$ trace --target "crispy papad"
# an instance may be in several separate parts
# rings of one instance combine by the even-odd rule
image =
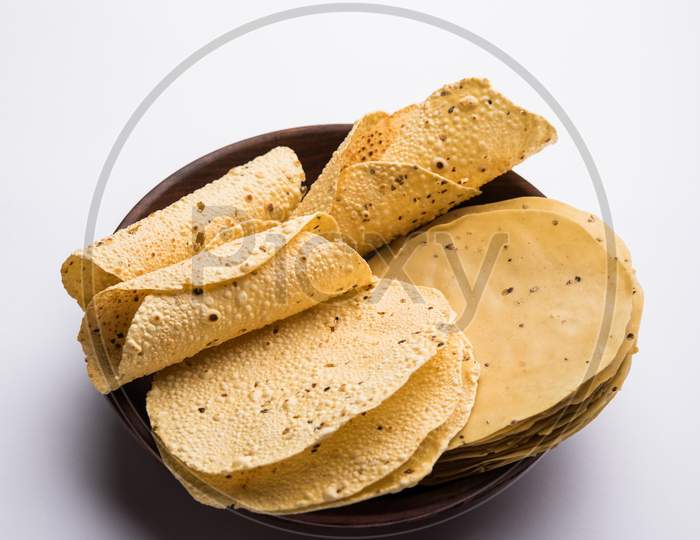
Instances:
[[[395,493],[414,486],[431,472],[435,463],[447,448],[450,441],[467,423],[476,395],[480,368],[470,344],[460,331],[457,337],[465,341],[466,347],[462,365],[464,391],[456,409],[444,424],[430,433],[420,445],[414,454],[398,468],[380,480],[368,486],[358,493],[350,497],[315,507],[303,509],[306,511],[311,511],[348,505],[384,495]]]
[[[341,222],[341,231],[349,243],[364,254],[427,223],[453,206],[479,194],[478,188],[556,140],[556,131],[544,118],[523,109],[492,89],[488,80],[465,79],[439,89],[422,103],[409,106],[390,115],[383,112],[371,113],[358,120],[297,209],[295,215],[319,211],[328,212]]]
[[[329,298],[370,283],[372,278],[367,264],[354,250],[341,241],[333,240],[337,230],[334,220],[326,214],[313,214],[294,219],[265,231],[222,244],[182,262],[115,285],[97,294],[88,306],[79,335],[87,360],[88,374],[95,387],[104,394],[130,381],[179,362],[202,350],[297,313]]]
[[[462,370],[462,361],[466,344],[457,331],[447,335],[447,342],[394,393],[376,407],[353,417],[334,433],[303,451],[284,460],[253,469],[222,475],[204,475],[188,470],[216,494],[216,507],[233,505],[262,513],[288,514],[337,505],[390,474],[408,461],[427,438],[447,422],[456,411],[465,392]]]
[[[231,229],[250,221],[285,221],[300,201],[304,173],[295,153],[287,147],[278,147],[244,165],[232,169],[224,176],[187,195],[165,208],[69,256],[62,266],[61,275],[65,289],[85,309],[94,295],[110,286],[187,259],[199,252],[223,229]]]
[[[204,352],[189,360],[157,374],[147,400],[148,413],[154,430],[173,455],[197,472],[223,474],[265,466],[291,457],[330,435],[355,416],[375,407],[404,384],[411,374],[444,347],[454,315],[443,296],[434,289],[418,288],[421,301],[413,301],[400,284],[386,280],[369,289],[363,289],[318,305],[302,313]]]

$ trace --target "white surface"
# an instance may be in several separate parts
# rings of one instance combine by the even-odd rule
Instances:
[[[75,335],[81,312],[60,287],[59,264],[82,241],[89,200],[103,162],[121,127],[144,96],[179,60],[214,37],[242,23],[292,5],[259,0],[255,2],[0,2],[0,139],[3,191],[3,281],[1,392],[0,538],[281,538],[287,536],[196,505],[125,432],[105,401],[89,387]],[[697,382],[699,378],[697,308],[700,301],[698,241],[699,60],[698,5],[694,2],[504,2],[397,2],[404,6],[423,9],[474,30],[515,56],[556,96],[582,132],[603,175],[617,230],[630,245],[647,300],[638,356],[624,391],[594,424],[548,456],[514,488],[478,510],[431,531],[447,539],[639,538],[698,538],[696,483],[700,480]],[[420,24],[373,15],[333,15],[282,23],[229,44],[186,74],[154,105],[129,141],[112,175],[98,225],[98,234],[110,232],[123,214],[155,183],[199,155],[249,135],[295,125],[348,121],[373,108],[393,109],[423,97],[444,82],[470,75],[490,76],[498,90],[552,118],[537,95],[498,62],[456,38]],[[560,128],[561,141],[518,169],[550,195],[597,212],[591,185],[569,139]]]

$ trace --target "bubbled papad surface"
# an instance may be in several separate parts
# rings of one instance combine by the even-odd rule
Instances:
[[[157,374],[147,400],[147,408],[154,430],[170,453],[198,472],[221,474],[264,466],[286,459],[310,447],[336,431],[353,417],[375,407],[401,387],[414,372],[443,348],[454,316],[443,296],[433,289],[417,288],[421,301],[414,301],[401,284],[385,280],[376,286],[342,296],[260,330],[201,353],[194,358]]]
[[[328,298],[370,283],[372,278],[367,265],[359,255],[343,242],[333,240],[336,230],[335,220],[324,214],[313,214],[294,219],[265,231],[222,244],[187,260],[116,285],[96,295],[88,308],[82,324],[79,339],[87,357],[88,375],[99,391],[108,392],[130,381],[176,363],[202,350],[306,309]]]
[[[457,324],[471,340],[482,366],[478,396],[469,422],[452,446],[479,442],[508,427],[549,410],[576,391],[580,386],[610,366],[627,337],[635,288],[631,274],[617,261],[610,258],[611,286],[608,296],[608,256],[591,234],[571,219],[561,215],[539,210],[500,210],[490,212],[466,214],[431,228],[410,239],[390,258],[375,257],[370,264],[378,275],[400,276],[416,284],[436,287],[443,292],[458,316]],[[607,316],[610,320],[610,327],[596,355],[598,334]]]
[[[124,229],[94,243],[84,250],[76,251],[64,263],[61,271],[64,288],[84,308],[95,294],[109,286],[186,259],[196,254],[221,230],[252,220],[284,221],[301,200],[301,185],[305,175],[296,154],[290,148],[278,147],[244,165],[232,169],[224,176]]]
[[[390,123],[396,135],[382,156],[384,160],[414,163],[434,171],[449,179],[477,188],[507,171],[548,144],[556,142],[556,131],[544,118],[525,110],[491,88],[488,80],[471,78],[447,85],[435,92],[422,104],[393,119]]]
[[[399,467],[380,480],[370,485],[351,497],[305,509],[304,511],[318,510],[347,505],[357,503],[372,498],[401,491],[410,487],[414,486],[430,473],[435,463],[447,448],[450,441],[467,423],[476,395],[480,368],[470,344],[463,333],[459,332],[450,338],[463,340],[465,349],[462,364],[463,392],[457,406],[454,411],[444,424],[430,432],[410,458]]]
[[[446,211],[451,207],[478,194],[480,186],[500,175],[556,139],[556,131],[544,118],[523,109],[492,89],[488,81],[481,79],[465,79],[437,90],[423,103],[409,106],[390,115],[383,112],[371,113],[358,120],[294,213],[298,215],[320,210],[329,212],[342,222],[341,231],[361,253],[366,253],[400,234],[405,234]],[[401,212],[387,216],[388,204],[384,204],[384,197],[391,197],[390,204],[401,204]],[[361,186],[372,186],[363,197],[346,198],[348,194],[361,195]],[[437,194],[444,195],[437,200],[429,200],[424,197]],[[393,222],[399,215],[404,216],[400,223]],[[420,171],[405,177],[410,170]],[[379,171],[378,175],[371,175],[372,170]]]
[[[355,165],[344,170],[338,182],[336,199],[331,206],[330,214],[336,217],[344,240],[364,254],[438,217],[459,202],[477,195],[477,191],[446,179],[426,169],[414,165],[385,162],[369,162]]]
[[[462,373],[462,360],[465,350],[465,342],[454,331],[429,361],[415,372],[401,388],[375,408],[354,417],[333,434],[304,451],[278,463],[228,475],[199,475],[199,479],[218,495],[219,505],[232,504],[258,512],[287,514],[351,503],[344,501],[385,477],[407,462],[420,447],[423,441],[447,422],[461,405],[464,388]]]

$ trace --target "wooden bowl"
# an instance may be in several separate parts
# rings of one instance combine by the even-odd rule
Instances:
[[[538,458],[528,458],[510,466],[436,486],[418,486],[399,493],[336,509],[288,516],[264,516],[241,510],[231,510],[247,518],[295,532],[341,538],[363,537],[396,534],[439,523],[469,510],[504,490],[533,465]],[[125,227],[168,205],[198,188],[222,176],[232,167],[240,165],[277,146],[288,146],[296,152],[306,173],[306,183],[310,186],[318,176],[327,161],[351,128],[351,124],[328,124],[287,129],[261,135],[229,145],[204,156],[177,171],[156,186],[134,206],[117,228]],[[151,384],[150,376],[128,384],[107,396],[127,426],[140,442],[160,460],[151,432],[144,400]],[[492,202],[523,196],[543,196],[536,188],[514,172],[510,171],[484,186],[482,195],[469,201],[468,205]]]

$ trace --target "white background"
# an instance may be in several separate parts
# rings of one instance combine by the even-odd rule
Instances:
[[[171,477],[128,436],[103,398],[88,385],[75,335],[81,313],[60,287],[59,266],[65,256],[82,243],[89,201],[101,167],[121,127],[149,90],[184,57],[218,35],[242,23],[295,4],[257,0],[253,2],[8,2],[0,3],[0,177],[2,181],[2,330],[0,368],[1,393],[0,538],[138,539],[290,537],[194,504]],[[468,515],[413,538],[548,539],[699,537],[696,485],[700,478],[698,323],[700,260],[698,254],[699,48],[697,2],[528,1],[400,2],[396,4],[423,10],[469,28],[513,55],[555,95],[583,134],[602,173],[617,229],[631,248],[647,300],[637,357],[625,389],[595,423],[553,452],[508,492]],[[278,24],[225,46],[179,79],[147,114],[126,145],[110,181],[99,218],[98,235],[110,232],[130,207],[158,181],[196,157],[228,143],[269,130],[314,123],[349,122],[371,109],[393,109],[423,98],[443,83],[471,75],[485,76],[516,101],[552,118],[545,104],[509,70],[468,43],[428,26],[377,15],[330,15]],[[575,148],[558,123],[561,140],[517,169],[546,193],[597,213],[596,199]]]

